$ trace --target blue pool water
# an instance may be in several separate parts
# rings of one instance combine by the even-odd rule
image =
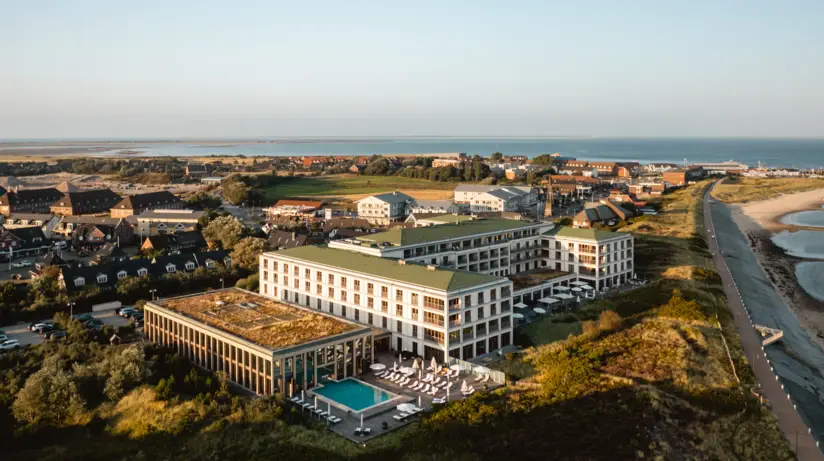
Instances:
[[[345,406],[355,411],[359,411],[390,399],[394,396],[386,392],[368,385],[358,380],[349,378],[338,382],[330,382],[319,388],[315,389],[315,393],[321,396]]]

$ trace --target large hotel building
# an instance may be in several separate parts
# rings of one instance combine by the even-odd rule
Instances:
[[[586,283],[597,290],[626,283],[633,271],[633,235],[590,229],[574,229],[543,222],[496,219],[480,219],[427,227],[398,229],[333,242],[324,246],[305,246],[261,254],[259,295],[234,289],[151,302],[146,304],[145,331],[151,341],[171,346],[207,369],[227,372],[231,380],[259,394],[290,393],[297,388],[312,388],[323,377],[341,379],[363,373],[379,351],[404,351],[443,362],[448,357],[470,360],[512,344],[515,308],[553,301],[574,302],[575,282]]]

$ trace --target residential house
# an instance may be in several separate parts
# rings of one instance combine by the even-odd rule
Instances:
[[[134,215],[138,215],[148,210],[161,209],[180,209],[184,207],[184,203],[180,198],[168,191],[159,191],[141,194],[137,194],[125,197],[110,210],[111,216],[117,218],[124,218]]]
[[[118,244],[109,242],[111,243],[106,243],[98,250],[93,254],[89,264],[94,265],[98,265],[111,262],[120,262],[129,259],[129,256]]]
[[[52,204],[50,208],[53,214],[65,216],[100,213],[108,211],[120,201],[121,197],[109,189],[92,189],[66,193]]]
[[[0,197],[0,212],[5,216],[10,216],[16,213],[49,213],[51,205],[63,196],[61,192],[55,188],[44,188],[40,189],[25,189],[14,191],[8,191]]]
[[[410,213],[457,213],[460,211],[460,207],[451,200],[416,200],[411,206]]]
[[[39,258],[38,258],[34,265],[33,269],[29,271],[31,278],[35,279],[43,275],[49,268],[54,267],[61,268],[69,265],[62,257],[60,252],[56,251],[49,251]]]
[[[271,250],[277,250],[287,248],[293,248],[305,245],[308,243],[309,234],[277,230],[274,230],[269,233],[267,241],[267,247]]]
[[[456,204],[467,204],[471,212],[498,211],[528,211],[540,205],[539,189],[529,186],[497,186],[461,184],[457,186],[454,192],[454,199]]]
[[[44,233],[47,238],[51,238],[54,230],[60,221],[60,217],[50,214],[28,213],[16,213],[4,219],[2,226],[7,229],[23,227],[40,226]]]
[[[607,162],[593,161],[588,164],[588,168],[595,168],[601,176],[616,176],[618,172],[618,166],[617,162]]]
[[[141,250],[180,251],[186,250],[195,251],[201,248],[207,247],[207,243],[200,231],[187,231],[179,233],[154,235],[147,237],[141,246]]]
[[[0,260],[5,261],[16,258],[42,254],[50,250],[51,246],[50,240],[46,238],[40,226],[33,226],[10,229],[4,229],[0,234]]]
[[[673,187],[681,187],[702,179],[707,175],[703,168],[697,168],[670,170],[662,173],[662,177],[663,181]]]
[[[587,203],[584,209],[572,218],[574,228],[590,228],[594,225],[598,224],[607,225],[613,225],[621,220],[626,220],[631,217],[636,216],[634,212],[623,207],[608,200],[601,200],[603,201]]]
[[[77,226],[72,233],[72,244],[73,248],[91,251],[96,251],[101,247],[107,243],[117,243],[117,225],[84,223]]]
[[[186,167],[185,173],[186,177],[191,178],[196,178],[198,179],[204,177],[209,176],[209,171],[208,167],[204,164],[200,163],[188,163]]]
[[[148,236],[159,235],[197,230],[199,229],[199,220],[204,216],[204,212],[191,210],[148,210],[132,218],[135,222],[137,227],[135,231],[141,238]]]
[[[53,230],[53,235],[67,241],[71,241],[75,240],[74,235],[78,228],[84,227],[83,234],[87,233],[90,226],[110,226],[114,228],[113,234],[110,240],[117,243],[118,239],[121,244],[130,244],[134,239],[134,230],[131,224],[124,219],[107,217],[83,216],[63,216],[57,225]]]
[[[387,225],[393,222],[402,221],[408,216],[411,205],[415,200],[411,197],[398,191],[387,193],[374,195],[361,199],[356,202],[358,207],[358,216],[369,221],[374,224]]]
[[[277,202],[271,207],[266,208],[262,211],[266,212],[267,219],[271,219],[277,216],[296,216],[313,217],[319,211],[322,206],[322,201],[297,200],[283,199]]]

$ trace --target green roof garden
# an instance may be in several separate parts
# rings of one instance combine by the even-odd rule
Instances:
[[[421,220],[428,221],[438,222],[445,223],[454,223],[472,221],[476,219],[471,216],[467,215],[445,214],[428,218],[424,218]]]
[[[408,228],[397,228],[383,232],[356,238],[362,242],[375,243],[381,243],[385,242],[397,246],[423,244],[442,240],[471,237],[478,234],[519,230],[534,225],[532,222],[503,219],[480,219],[448,224],[437,225],[428,227]]]
[[[596,229],[578,228],[563,226],[558,226],[542,234],[548,236],[555,236],[598,241],[603,241],[622,237],[631,234],[613,232]]]
[[[275,254],[309,262],[337,267],[346,270],[421,286],[434,289],[448,291],[457,290],[491,282],[509,280],[503,277],[442,268],[438,267],[432,270],[425,265],[410,262],[402,263],[396,259],[383,258],[324,246],[305,246],[277,251]]]

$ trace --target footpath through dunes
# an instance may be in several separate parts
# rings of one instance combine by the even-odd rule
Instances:
[[[784,434],[796,450],[799,460],[824,460],[824,456],[818,446],[818,441],[824,441],[824,404],[822,400],[824,360],[824,353],[812,340],[778,294],[760,266],[745,237],[734,222],[729,207],[719,202],[710,203],[706,194],[704,206],[707,230],[716,237],[709,239],[733,316],[746,354],[761,387],[761,391],[768,400]],[[760,338],[752,327],[752,323],[783,330],[785,338],[763,350]]]

